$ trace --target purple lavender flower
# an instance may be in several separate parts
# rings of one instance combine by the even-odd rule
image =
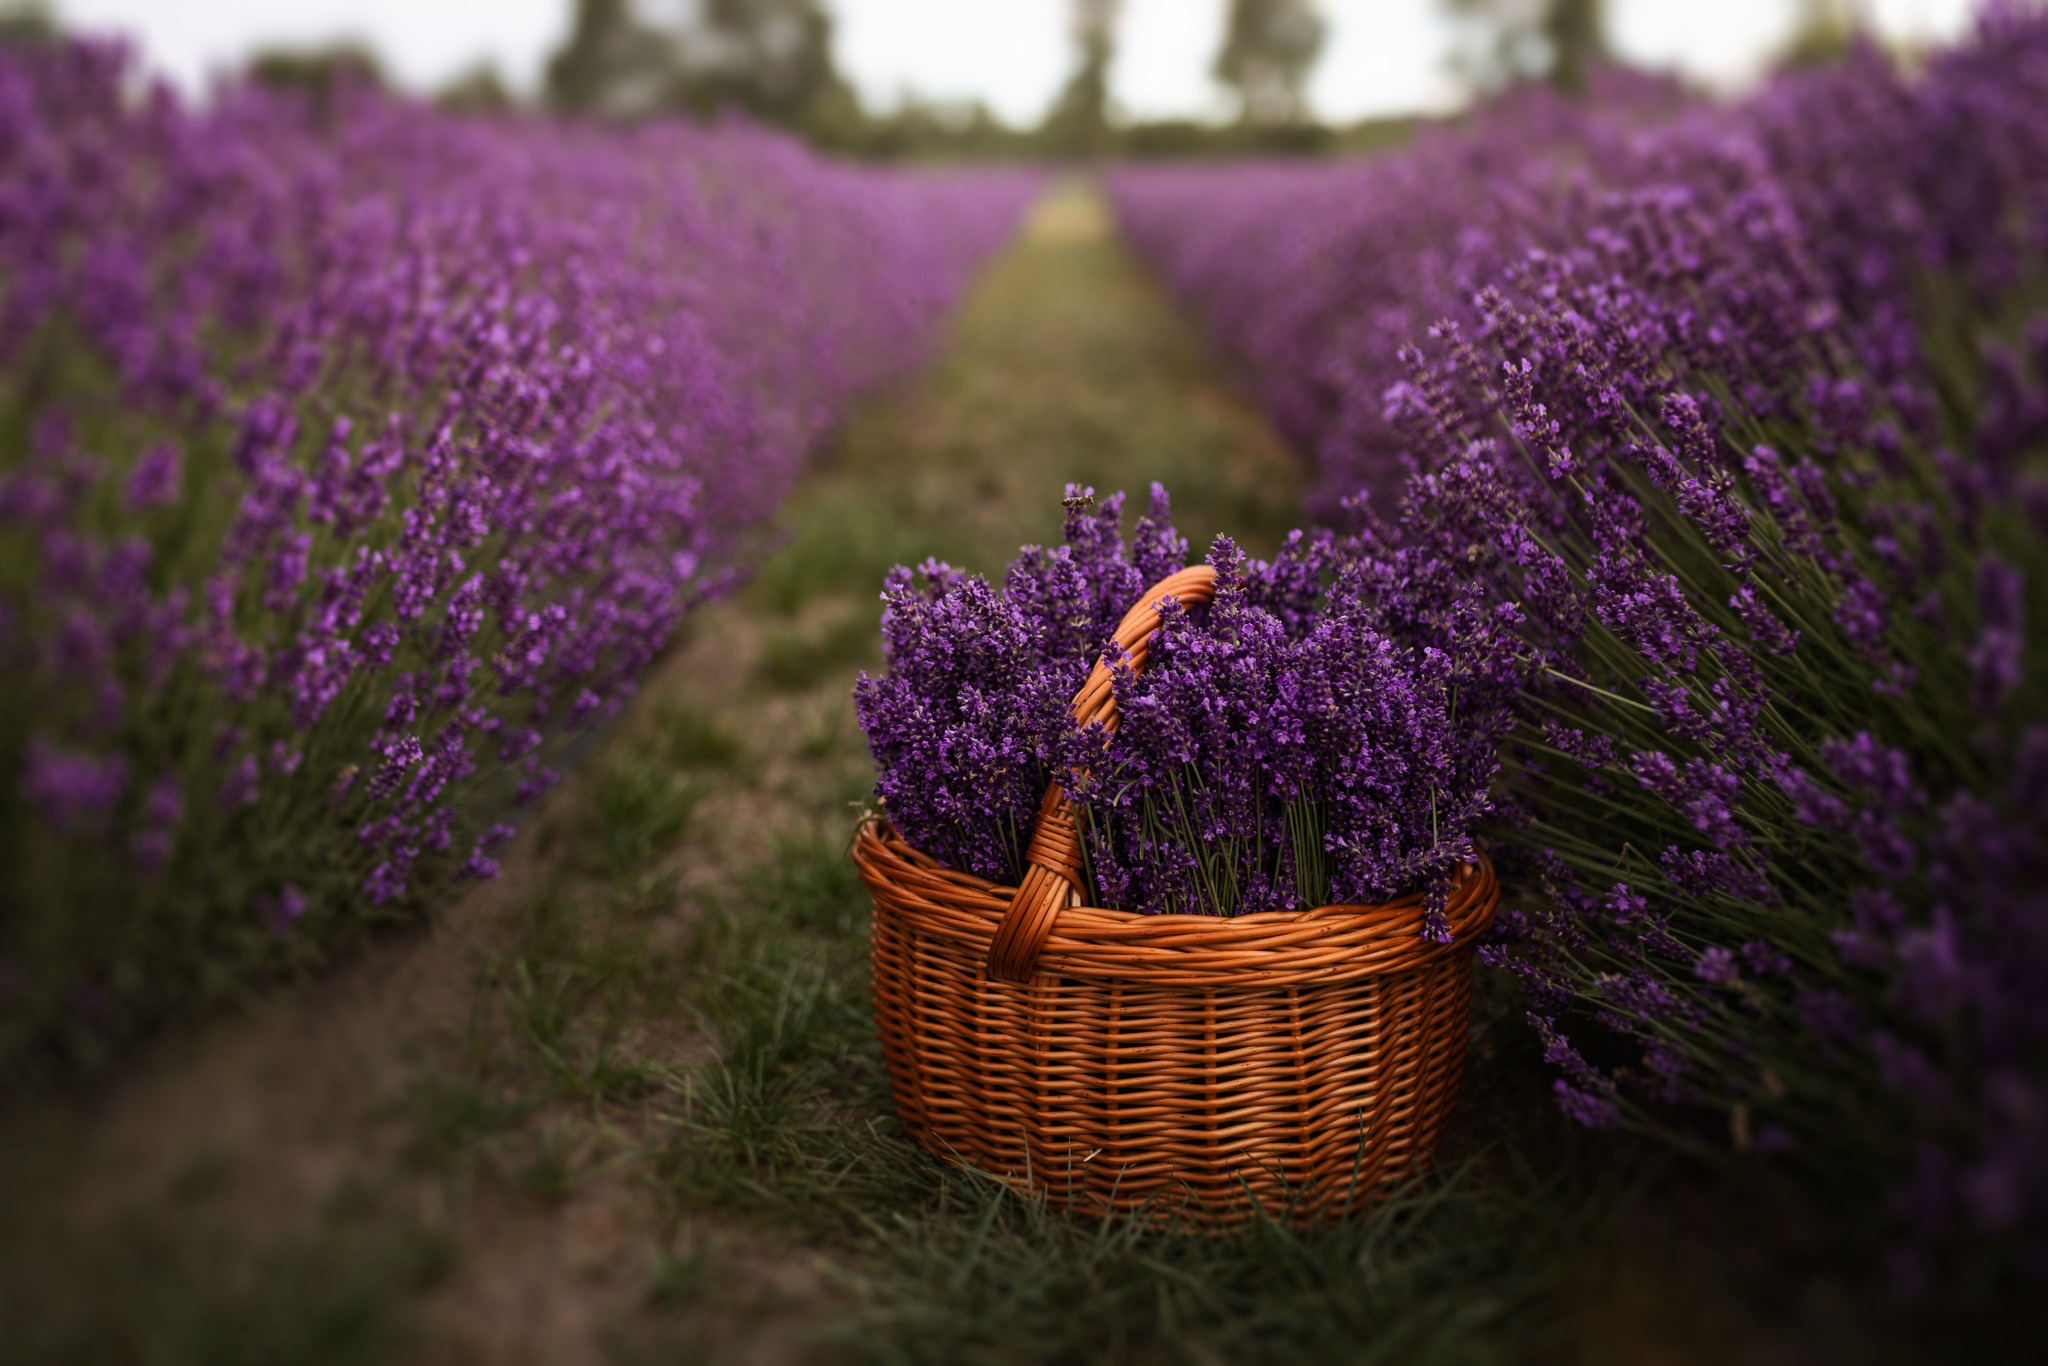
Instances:
[[[1740,103],[1716,105],[1638,86],[1566,108],[1520,93],[1370,163],[1121,171],[1110,182],[1127,228],[1316,466],[1318,504],[1371,528],[1355,552],[1397,593],[1438,573],[1473,586],[1518,645],[1492,837],[1519,846],[1492,961],[1513,971],[1546,1022],[1592,1017],[1637,1046],[1608,1070],[1545,1042],[1563,1105],[1581,1122],[1670,1130],[1664,1101],[1727,1109],[1738,1146],[1831,1170],[1891,1171],[1902,1220],[1927,1242],[2048,1229],[2040,1078],[2048,1073],[2048,800],[2048,695],[2027,588],[2048,572],[2040,457],[2048,434],[2048,326],[2016,301],[2048,265],[2047,18],[2033,5],[1992,5],[1969,40],[1908,72],[1869,46],[1834,67],[1783,75]]]
[[[22,785],[23,796],[43,812],[48,820],[59,829],[75,829],[104,823],[128,788],[128,760],[122,755],[93,756],[63,751],[40,737],[29,743]]]
[[[827,160],[772,132],[672,122],[631,131],[530,120],[470,121],[363,90],[318,108],[288,94],[231,84],[197,108],[156,87],[141,99],[125,53],[69,41],[0,51],[0,365],[49,380],[6,386],[0,417],[28,436],[0,456],[0,711],[36,722],[0,738],[23,816],[56,842],[30,904],[74,908],[77,923],[49,941],[92,943],[96,980],[129,982],[106,1027],[139,1032],[172,1003],[219,994],[222,968],[261,974],[330,946],[361,924],[360,909],[304,921],[292,947],[239,959],[207,925],[243,923],[253,887],[356,885],[390,905],[435,892],[464,861],[482,813],[538,798],[555,777],[544,762],[569,728],[613,715],[692,609],[738,583],[754,534],[860,391],[928,356],[938,321],[1042,180],[1033,172],[906,175]],[[153,873],[120,924],[176,923],[179,949],[135,975],[114,961],[149,934],[92,935],[106,842]],[[70,1025],[54,1014],[4,1036],[58,1049]],[[174,784],[185,809],[167,817],[129,775]]]
[[[1164,491],[1156,489],[1133,548],[1119,534],[1120,500],[1071,489],[1064,545],[1029,549],[1010,567],[1003,595],[940,564],[892,573],[883,597],[889,674],[859,682],[856,703],[878,767],[877,795],[892,821],[915,845],[960,868],[1012,880],[1044,786],[1055,779],[1084,809],[1089,876],[1101,903],[1139,912],[1225,914],[1388,899],[1416,887],[1428,893],[1424,933],[1448,939],[1443,896],[1452,872],[1471,857],[1470,825],[1487,811],[1496,761],[1489,728],[1502,724],[1477,686],[1457,713],[1451,691],[1499,646],[1483,624],[1441,646],[1414,620],[1416,594],[1392,604],[1365,575],[1339,573],[1332,587],[1323,580],[1335,543],[1296,535],[1272,562],[1251,561],[1223,538],[1209,552],[1218,580],[1214,603],[1197,611],[1169,604],[1142,671],[1110,654],[1120,724],[1113,736],[1075,727],[1065,709],[1105,639],[1154,574],[1180,567]],[[1437,632],[1462,609],[1451,602],[1450,615],[1426,614]]]
[[[1694,974],[1702,981],[1721,986],[1732,986],[1740,979],[1740,973],[1733,952],[1726,947],[1716,945],[1703,950],[1694,966]]]
[[[181,464],[177,447],[166,443],[149,448],[137,462],[126,488],[126,498],[130,507],[139,510],[165,505],[174,501],[179,491]]]
[[[1991,710],[2003,705],[2020,682],[2025,622],[2025,578],[2016,568],[1992,554],[1979,561],[1977,587],[1981,627],[1978,639],[1970,648],[1969,660],[1974,682],[1974,702],[1982,709]]]
[[[1620,1108],[1611,1097],[1586,1092],[1561,1079],[1553,1082],[1553,1090],[1561,1109],[1572,1119],[1586,1128],[1596,1129],[1613,1128],[1620,1124],[1622,1117]]]

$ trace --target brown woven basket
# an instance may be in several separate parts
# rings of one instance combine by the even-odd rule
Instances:
[[[872,966],[875,1013],[895,1101],[905,1127],[937,1156],[984,1171],[1063,1208],[1227,1227],[1259,1209],[1298,1226],[1330,1221],[1366,1207],[1379,1190],[1415,1175],[1437,1143],[1458,1088],[1466,1049],[1472,949],[1498,903],[1498,882],[1484,857],[1460,872],[1447,907],[1454,942],[1442,946],[1420,937],[1424,899],[1239,916],[1144,915],[1080,906],[1080,847],[1072,809],[1055,784],[1041,809],[1018,889],[950,870],[912,848],[884,821],[863,822],[852,852],[874,902]],[[1213,597],[1213,570],[1199,565],[1161,582],[1126,616],[1115,637],[1141,668],[1163,596],[1191,604]],[[1099,663],[1074,703],[1075,716],[1116,724],[1109,670]]]

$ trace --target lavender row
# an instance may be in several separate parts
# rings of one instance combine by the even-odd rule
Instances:
[[[1314,460],[1319,477],[1310,501],[1324,515],[1361,490],[1395,496],[1413,465],[1385,395],[1408,376],[1398,348],[1444,320],[1479,328],[1478,292],[1532,254],[1631,237],[1639,241],[1718,217],[1749,237],[1785,228],[1797,237],[1813,289],[1871,377],[1893,401],[1924,405],[1907,372],[1920,354],[1916,292],[1930,271],[1967,307],[1993,310],[2040,246],[2040,231],[2009,233],[2012,218],[2042,219],[2041,189],[2029,173],[2048,153],[2039,118],[1995,85],[1972,90],[1966,72],[1996,57],[1981,46],[1947,56],[1947,80],[1910,81],[1871,48],[1835,69],[1784,76],[1739,106],[1710,103],[1660,79],[1620,70],[1596,74],[1590,100],[1572,101],[1543,86],[1520,89],[1386,157],[1349,163],[1275,163],[1120,171],[1109,183],[1124,228],[1246,376],[1285,435]],[[2030,24],[2025,8],[1994,5],[1989,24]]]
[[[656,125],[628,131],[526,118],[464,119],[364,92],[313,105],[256,89],[228,89],[198,110],[136,79],[118,48],[74,44],[0,54],[0,843],[0,1070],[80,1061],[279,970],[308,965],[370,919],[411,912],[454,876],[489,877],[518,812],[554,784],[564,738],[616,713],[690,608],[731,588],[748,543],[854,394],[925,355],[939,317],[1011,226],[1033,187],[1022,175],[910,176],[840,166],[753,128]]]
[[[1391,606],[1451,576],[1515,618],[1522,646],[1494,682],[1519,697],[1485,840],[1505,849],[1512,904],[1488,958],[1519,975],[1564,1109],[1588,1126],[1632,1124],[1700,1152],[1774,1153],[1839,1186],[1897,1231],[1893,1269],[1909,1282],[1964,1257],[2041,1275],[2048,1264],[2048,679],[2042,665],[2048,546],[2048,123],[2048,17],[2009,4],[1988,10],[1972,40],[1908,74],[1868,50],[1837,68],[1781,78],[1746,103],[1718,107],[1635,84],[1574,110],[1533,92],[1372,165],[1127,173],[1114,186],[1129,226],[1319,464],[1324,507],[1353,518]]]

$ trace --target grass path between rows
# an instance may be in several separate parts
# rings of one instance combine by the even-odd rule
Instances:
[[[1830,1287],[1765,1286],[1691,1252],[1715,1202],[1711,1186],[1635,1200],[1655,1179],[1626,1145],[1589,1146],[1555,1118],[1502,985],[1481,980],[1471,1076],[1445,1152],[1445,1174],[1366,1225],[1300,1237],[1269,1228],[1226,1239],[1178,1238],[1056,1217],[929,1160],[899,1137],[866,1012],[866,903],[844,849],[870,775],[847,695],[856,669],[877,665],[875,589],[889,564],[931,556],[994,571],[1024,542],[1056,538],[1066,480],[1133,494],[1162,479],[1197,547],[1221,529],[1268,549],[1295,515],[1296,468],[1111,234],[1099,199],[1070,186],[1050,195],[966,304],[929,373],[865,406],[785,512],[783,543],[744,595],[699,613],[627,715],[520,839],[499,882],[476,889],[427,929],[374,944],[340,971],[161,1047],[100,1095],[50,1100],[0,1121],[0,1361],[303,1362],[1263,1361],[1712,1360],[1869,1336]]]

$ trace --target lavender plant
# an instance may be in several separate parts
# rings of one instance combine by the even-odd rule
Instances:
[[[1974,40],[1909,77],[1866,50],[1840,69],[1786,78],[1734,109],[1694,111],[1595,160],[1602,186],[1537,206],[1533,235],[1483,280],[1444,279],[1434,260],[1412,256],[1367,271],[1438,278],[1394,289],[1396,301],[1433,290],[1464,296],[1426,339],[1376,329],[1370,283],[1348,317],[1305,320],[1288,353],[1350,357],[1351,406],[1377,403],[1377,427],[1321,418],[1325,471],[1413,470],[1398,517],[1356,543],[1398,585],[1396,566],[1462,575],[1521,623],[1496,835],[1523,848],[1501,940],[1486,955],[1522,978],[1563,1106],[1586,1125],[1635,1124],[1696,1150],[1778,1152],[1884,1208],[1918,1236],[1895,1249],[1907,1279],[1927,1274],[1929,1254],[1987,1250],[2005,1268],[2048,1266],[2048,912],[2042,790],[2047,735],[2037,583],[2048,566],[2043,468],[2048,459],[2048,149],[2037,113],[2048,95],[2048,20],[2029,8],[1989,9]]]
[[[361,91],[313,107],[261,89],[227,89],[199,110],[152,86],[136,98],[119,48],[77,43],[0,53],[0,854],[0,1073],[78,1065],[265,975],[306,966],[370,920],[412,912],[454,876],[490,877],[519,812],[555,783],[567,739],[616,712],[689,609],[733,584],[752,527],[773,510],[817,437],[860,387],[913,361],[971,267],[998,243],[1031,187],[1026,177],[904,177],[839,167],[765,132],[666,125],[626,132],[519,117],[465,120]]]
[[[1496,328],[1483,346],[1452,344],[1427,411],[1410,415],[1464,440],[1436,474],[1418,478],[1400,535],[1463,564],[1527,615],[1519,721],[1505,749],[1504,832],[1527,850],[1503,944],[1486,953],[1522,977],[1564,1107],[1589,1126],[1631,1121],[1696,1147],[1701,1140],[1673,1106],[1719,1110],[1737,1150],[1806,1151],[1822,1169],[1867,1187],[1917,1167],[1919,1218],[1937,1233],[1969,1202],[1983,1231],[2038,1224],[2030,1100],[2042,1081],[2041,807],[2029,801],[2043,737],[2043,696],[2020,585],[2046,568],[2039,531],[2014,510],[1974,512],[1886,413],[1853,449],[1820,456],[1819,423],[1797,388],[1768,417],[1734,402],[1724,373],[1693,371],[1668,354],[1643,371],[1595,338],[1567,261],[1489,302]],[[1624,300],[1618,316],[1648,324],[1661,309],[1641,294]]]
[[[1419,888],[1440,892],[1474,850],[1469,830],[1485,814],[1507,694],[1496,686],[1516,648],[1473,591],[1440,579],[1426,609],[1420,592],[1391,603],[1378,573],[1327,535],[1293,534],[1272,561],[1254,560],[1220,537],[1207,558],[1218,574],[1213,605],[1169,604],[1142,672],[1115,647],[1113,628],[1147,588],[1184,566],[1187,545],[1172,528],[1167,495],[1158,486],[1129,546],[1121,534],[1121,494],[1094,508],[1092,491],[1070,489],[1064,545],[1026,548],[1009,569],[1003,593],[938,563],[893,573],[884,592],[888,674],[859,680],[855,702],[878,767],[877,796],[890,819],[913,844],[949,865],[1014,884],[1045,786],[1056,779],[1081,809],[1086,870],[1095,904],[1143,913],[1240,914],[1382,900]],[[1069,705],[1098,656],[1111,664],[1121,727],[1076,726]]]
[[[1638,162],[1634,133],[1698,111],[1700,104],[1671,82],[1619,69],[1594,72],[1592,98],[1579,103],[1542,86],[1514,90],[1449,127],[1425,129],[1401,152],[1355,161],[1124,168],[1107,180],[1123,228],[1243,374],[1282,434],[1313,459],[1321,474],[1309,496],[1312,512],[1332,520],[1344,499],[1363,487],[1388,500],[1407,476],[1400,443],[1381,412],[1380,393],[1402,373],[1387,341],[1409,341],[1441,317],[1468,318],[1471,295],[1525,249],[1568,243],[1605,184],[1629,180],[1615,169]]]

